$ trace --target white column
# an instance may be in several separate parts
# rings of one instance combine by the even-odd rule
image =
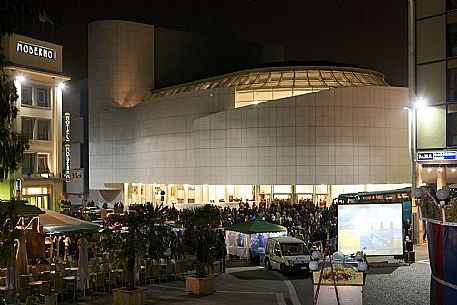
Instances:
[[[442,188],[447,185],[446,172],[446,168],[444,167],[439,167],[437,171],[437,190],[441,189]]]

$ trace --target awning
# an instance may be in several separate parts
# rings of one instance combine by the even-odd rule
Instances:
[[[26,204],[28,202],[24,201],[1,201],[0,206],[0,214],[9,213],[14,213],[16,216],[21,217],[29,217],[34,216],[46,213],[36,206],[32,205]]]
[[[46,213],[39,215],[39,220],[41,225],[43,225],[43,229],[45,233],[54,234],[71,234],[92,233],[96,233],[100,231],[101,227],[97,224],[85,221],[63,214],[48,210],[42,210]]]
[[[226,228],[226,230],[234,231],[247,234],[264,233],[284,232],[288,229],[282,226],[263,221],[258,220],[254,220],[232,225]]]

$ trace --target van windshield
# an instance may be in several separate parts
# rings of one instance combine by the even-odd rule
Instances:
[[[302,243],[281,243],[281,247],[282,253],[284,256],[301,255],[305,255],[309,254],[308,250],[304,244]]]

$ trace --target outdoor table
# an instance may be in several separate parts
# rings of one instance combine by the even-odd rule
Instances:
[[[76,298],[76,282],[78,278],[77,276],[73,275],[69,276],[66,276],[62,278],[63,282],[64,280],[68,289],[68,284],[74,282],[74,286],[73,289],[74,287],[73,293],[75,300]]]
[[[0,295],[4,297],[5,298],[7,298],[9,295],[13,290],[14,289],[11,289],[6,286],[0,286]]]
[[[71,275],[75,275],[78,269],[78,267],[68,267],[63,270],[67,271],[71,271],[70,272]]]
[[[37,281],[33,281],[28,283],[31,289],[31,294],[34,295],[39,294],[38,288],[43,285],[48,283],[48,281],[44,281],[41,280]]]
[[[66,276],[62,278],[64,281],[74,281],[76,280],[76,276],[74,275],[70,275],[72,276]]]
[[[29,282],[29,286],[33,287],[33,286],[37,287],[35,286],[40,286],[49,282],[41,280],[39,280],[37,281],[35,281]]]
[[[13,289],[11,289],[6,286],[0,286],[0,293],[3,293],[11,291]]]
[[[122,269],[113,269],[109,271],[112,271],[110,272],[117,273],[123,273],[124,270]]]

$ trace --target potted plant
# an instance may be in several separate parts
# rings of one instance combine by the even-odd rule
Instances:
[[[183,243],[184,248],[187,253],[196,255],[196,272],[195,276],[188,276],[186,279],[186,288],[189,294],[198,295],[204,295],[214,293],[214,288],[213,277],[207,276],[214,260],[213,250],[217,247],[217,236],[215,228],[219,226],[219,212],[216,207],[209,205],[205,206],[183,211],[180,221],[184,228]]]
[[[136,264],[141,256],[146,254],[148,249],[148,243],[151,239],[149,235],[151,234],[150,226],[154,227],[157,222],[165,220],[167,212],[167,207],[157,206],[148,203],[145,205],[141,205],[129,210],[126,214],[120,215],[114,215],[110,218],[109,223],[114,229],[113,234],[115,242],[107,243],[112,247],[121,248],[119,256],[127,261],[127,282],[125,288],[117,289],[113,289],[113,299],[114,305],[144,305],[146,301],[146,290],[135,285],[138,279],[136,275]],[[129,228],[125,232],[120,229],[125,227]],[[154,244],[149,244],[149,247],[154,247]]]
[[[145,221],[148,225],[146,232],[146,236],[148,247],[147,253],[149,257],[158,260],[163,257],[164,252],[169,247],[173,232],[169,226],[165,225],[165,221],[169,218],[169,212],[168,208],[161,205],[156,205],[148,204],[144,207],[145,211]]]

